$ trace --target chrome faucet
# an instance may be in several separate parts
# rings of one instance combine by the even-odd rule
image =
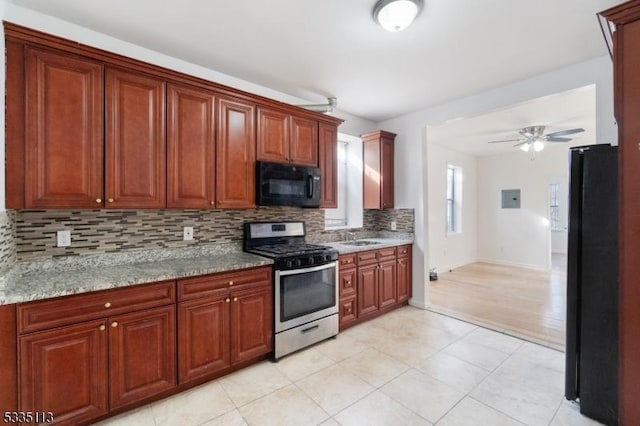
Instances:
[[[348,241],[355,241],[356,239],[356,233],[354,232],[346,231],[345,234],[345,240]]]

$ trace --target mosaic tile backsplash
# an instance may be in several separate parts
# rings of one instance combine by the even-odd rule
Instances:
[[[3,242],[11,231],[5,231],[5,227],[15,231],[15,248],[13,253],[10,246],[14,238],[8,238],[10,244],[0,243],[0,255],[5,256],[5,244],[9,263],[13,261],[12,254],[18,260],[122,252],[128,250],[189,247],[207,244],[241,243],[243,236],[243,223],[249,221],[290,221],[301,220],[305,222],[308,240],[314,242],[338,241],[344,238],[344,230],[324,231],[324,209],[304,209],[293,207],[259,207],[248,210],[68,210],[22,211],[9,213],[8,227],[0,220],[0,230]],[[413,209],[392,210],[364,210],[364,228],[356,231],[363,236],[368,232],[390,231],[389,224],[393,219],[397,224],[397,233],[413,233]],[[56,247],[56,231],[71,229],[72,246],[63,248]],[[194,226],[194,241],[183,241],[183,226]]]

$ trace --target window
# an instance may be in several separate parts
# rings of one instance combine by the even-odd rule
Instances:
[[[363,224],[362,195],[362,142],[360,138],[340,133],[338,133],[337,166],[337,208],[331,209],[325,209],[325,229],[342,229],[361,228]]]
[[[461,224],[462,178],[462,169],[459,167],[448,165],[447,168],[446,182],[447,188],[446,194],[447,206],[447,233],[451,234],[456,233],[462,233]]]
[[[550,226],[551,230],[562,230],[562,225],[560,219],[560,206],[559,202],[560,196],[560,183],[551,183],[550,186],[549,198],[550,212]]]

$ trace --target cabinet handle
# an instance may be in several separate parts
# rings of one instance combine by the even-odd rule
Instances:
[[[210,205],[213,205],[211,206],[215,205],[215,201],[210,201]]]
[[[237,296],[236,298],[235,296],[233,299],[234,302],[237,302],[238,300]]]
[[[111,307],[111,303],[110,302],[106,302],[104,305],[105,308],[109,308]]]
[[[102,203],[102,199],[100,198],[98,198],[94,201],[99,204]]]
[[[113,328],[116,328],[118,326],[118,322],[115,321],[111,323],[111,327]]]
[[[350,279],[349,281],[348,279],[346,282],[347,285],[350,285],[351,283]]]
[[[226,298],[225,301],[227,303],[231,302],[230,301],[230,298]]]
[[[100,325],[99,328],[100,331],[104,331],[106,328],[104,324],[102,325]]]
[[[229,286],[233,286],[234,285],[234,281],[229,281]]]
[[[113,203],[114,201],[114,199],[113,198],[109,198],[107,201],[110,203]]]

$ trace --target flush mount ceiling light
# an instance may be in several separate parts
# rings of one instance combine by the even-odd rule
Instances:
[[[379,0],[375,5],[373,11],[373,16],[375,21],[386,30],[392,32],[397,32],[406,29],[413,21],[421,10],[423,4],[422,0]]]

